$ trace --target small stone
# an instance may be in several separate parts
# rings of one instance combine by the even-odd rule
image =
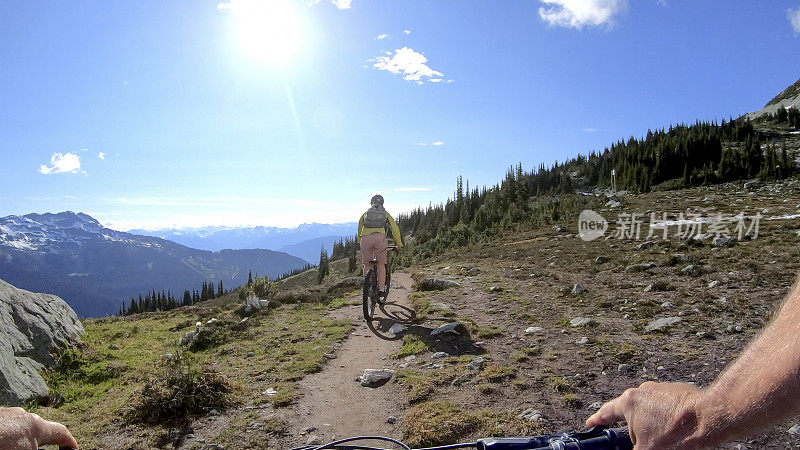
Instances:
[[[325,358],[331,360],[336,359],[337,357],[335,354],[331,353],[327,353],[323,355],[324,357]]]
[[[524,411],[518,416],[519,418],[534,422],[539,422],[543,421],[543,417],[542,413],[538,410],[533,408],[529,408]]]
[[[788,429],[788,433],[794,436],[796,436],[800,435],[800,424],[796,424],[794,425]]]
[[[480,369],[483,363],[485,362],[485,358],[481,357],[476,357],[467,365],[467,369],[476,371]]]
[[[248,352],[246,355],[246,357],[251,357],[255,356],[255,352]]]
[[[269,388],[263,392],[262,395],[271,396],[273,396],[277,394],[277,391],[273,388]]]
[[[306,442],[306,445],[321,445],[322,443],[321,439],[316,435],[310,435]]]
[[[470,268],[467,272],[467,275],[472,276],[478,275],[481,271],[479,268],[473,267],[474,268]]]
[[[703,339],[714,339],[714,336],[713,332],[707,331],[700,331],[696,333],[696,337]]]
[[[217,444],[210,443],[204,446],[205,449],[214,450],[224,450],[225,448],[224,446]]]
[[[448,353],[444,352],[436,352],[430,357],[433,359],[439,359],[444,358],[450,356]]]
[[[524,330],[525,334],[531,334],[540,333],[544,331],[545,330],[541,327],[536,326],[533,326],[529,327]]]
[[[430,336],[447,335],[460,335],[468,337],[469,336],[469,332],[467,328],[463,323],[459,322],[453,322],[442,326],[430,332]]]
[[[630,370],[630,366],[627,364],[619,364],[617,370],[618,373],[622,375],[626,375],[628,374]]]
[[[570,322],[571,327],[578,327],[587,326],[596,323],[595,319],[591,318],[581,317],[575,317],[577,318],[573,318]]]
[[[608,262],[609,258],[606,256],[601,256],[603,255],[596,257],[595,262],[595,263],[599,265]]]
[[[717,287],[721,284],[719,280],[714,280],[708,283],[708,287],[709,289],[713,289]]]
[[[691,276],[696,275],[698,271],[696,267],[694,265],[690,264],[685,267],[681,270],[681,274]]]
[[[589,409],[593,410],[597,410],[601,408],[603,404],[603,403],[598,401],[593,403],[589,406]]]
[[[573,286],[572,291],[571,290],[572,295],[579,295],[587,291],[587,288],[582,285],[578,283]]]
[[[395,372],[390,369],[365,369],[362,374],[358,379],[361,385],[365,387],[377,387],[382,385],[389,381]]]
[[[642,243],[635,246],[634,249],[637,251],[645,250],[651,247],[656,244],[656,241],[646,241]]]
[[[392,424],[396,424],[397,420],[395,417],[391,416],[387,418],[387,423]]]
[[[660,330],[671,326],[683,320],[679,317],[667,317],[653,320],[645,327],[645,331],[648,332]]]
[[[672,303],[668,301],[664,301],[660,306],[661,309],[668,309],[672,307]]]
[[[574,342],[579,345],[587,344],[589,340],[588,339],[587,337],[581,337]]]
[[[164,359],[168,361],[169,361],[173,360],[174,356],[173,354],[169,353],[165,353],[163,356]]]

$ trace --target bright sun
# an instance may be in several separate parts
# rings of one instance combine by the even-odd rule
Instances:
[[[254,58],[266,63],[281,64],[298,51],[302,39],[301,24],[294,9],[289,5],[287,0],[231,0],[229,6],[236,16],[240,45],[244,52]]]

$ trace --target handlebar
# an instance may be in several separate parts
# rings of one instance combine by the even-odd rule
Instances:
[[[477,442],[424,448],[416,450],[449,450],[467,448],[473,448],[479,450],[632,450],[633,446],[627,427],[615,428],[594,427],[586,431],[528,437],[486,438],[478,440]],[[395,444],[406,450],[412,450],[407,445],[390,438],[365,436],[344,439],[339,441],[317,446],[311,445],[296,448],[293,450],[321,450],[326,449],[349,450],[387,450],[382,448],[371,446],[354,445],[354,442],[361,440],[379,440]]]

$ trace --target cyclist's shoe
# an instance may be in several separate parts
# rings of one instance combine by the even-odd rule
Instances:
[[[381,305],[385,304],[387,296],[388,296],[388,291],[389,290],[385,289],[383,290],[379,290],[378,293],[378,301]]]

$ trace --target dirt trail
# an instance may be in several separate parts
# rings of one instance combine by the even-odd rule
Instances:
[[[365,369],[398,368],[398,362],[389,356],[400,348],[402,341],[381,339],[367,325],[362,315],[361,303],[357,306],[350,306],[333,311],[332,316],[351,320],[355,328],[335,353],[336,359],[329,361],[321,372],[307,376],[299,382],[301,397],[286,417],[292,429],[285,446],[304,444],[314,435],[323,443],[350,436],[365,435],[378,435],[397,438],[401,435],[399,428],[402,418],[402,396],[397,385],[391,382],[376,388],[363,387],[355,380]],[[387,302],[410,308],[408,296],[413,281],[406,273],[394,273],[392,279],[392,285]],[[385,317],[382,311],[376,311],[376,317]],[[388,422],[390,417],[397,419],[395,425]],[[386,331],[385,336],[394,336]]]

